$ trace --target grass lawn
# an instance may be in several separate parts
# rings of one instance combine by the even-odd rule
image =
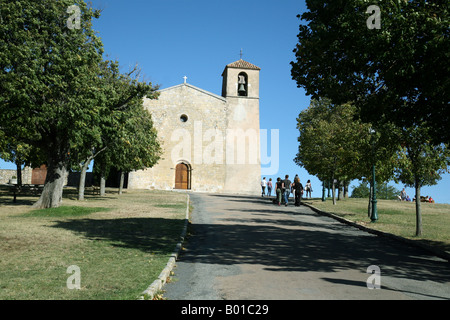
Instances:
[[[119,196],[114,189],[109,191],[105,197],[86,195],[86,201],[76,201],[76,193],[74,189],[66,189],[64,195],[63,206],[55,209],[41,210],[34,210],[29,206],[36,201],[37,197],[19,196],[16,204],[12,204],[12,197],[4,191],[0,191],[0,299],[30,300],[35,299],[50,300],[76,299],[91,300],[136,299],[159,275],[165,266],[179,239],[184,223],[186,208],[186,194],[174,192],[152,191],[129,191]],[[81,290],[69,289],[66,282],[73,274],[66,271],[72,264],[79,267],[81,279]]]
[[[304,202],[313,206],[322,211],[329,212],[371,228],[400,236],[406,238],[425,243],[446,251],[450,251],[450,204],[422,203],[422,217],[423,233],[421,237],[415,237],[416,223],[416,216],[415,203],[409,202],[402,202],[395,200],[384,200],[378,199],[377,205],[378,211],[378,220],[373,224],[368,216],[368,199],[357,199],[351,198],[338,201],[334,207],[330,198],[323,202],[319,199],[305,199]]]

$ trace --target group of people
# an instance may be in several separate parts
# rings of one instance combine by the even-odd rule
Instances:
[[[410,197],[409,196],[408,194],[407,196],[405,189],[403,189],[398,197],[399,200],[402,201],[411,201]]]
[[[262,192],[262,197],[266,196],[266,187],[267,189],[267,196],[271,196],[272,189],[275,187],[275,195],[276,197],[274,201],[276,203],[280,206],[283,202],[287,207],[288,205],[289,197],[291,193],[294,195],[294,200],[295,206],[300,206],[302,195],[305,190],[306,194],[306,197],[311,197],[312,188],[310,180],[307,181],[304,188],[297,174],[294,178],[294,181],[289,180],[289,175],[285,175],[285,179],[283,180],[279,177],[278,177],[274,187],[272,183],[272,177],[267,182],[265,176],[261,182]]]
[[[411,200],[409,196],[406,192],[405,189],[403,189],[398,197],[399,200],[402,201],[410,201],[414,202],[416,201],[416,197],[415,197]],[[421,195],[420,200],[421,202],[425,202],[434,203],[434,198],[433,200],[431,196],[422,197]]]

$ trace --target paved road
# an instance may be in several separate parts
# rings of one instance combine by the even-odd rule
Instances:
[[[450,264],[446,261],[436,257],[423,250],[392,240],[370,234],[327,217],[320,216],[307,207],[281,206],[272,205],[266,198],[201,194],[191,194],[194,210],[192,217],[192,234],[185,245],[186,249],[180,256],[175,269],[174,281],[165,285],[165,297],[170,300],[248,300],[345,299],[450,299]],[[370,265],[379,266],[381,289],[367,289],[367,280],[371,275],[365,272]]]

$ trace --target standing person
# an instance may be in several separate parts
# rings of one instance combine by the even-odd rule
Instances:
[[[281,205],[282,197],[282,190],[283,185],[282,181],[280,177],[278,177],[276,182],[275,187],[276,198],[279,206]]]
[[[271,191],[273,186],[272,183],[272,178],[270,178],[267,184],[268,192],[268,194],[269,198],[271,195]]]
[[[312,188],[310,180],[308,180],[305,186],[306,196],[307,198],[308,196],[308,192],[309,194],[310,199],[311,197]]]
[[[295,206],[300,206],[301,200],[301,196],[303,192],[303,187],[301,183],[300,184],[300,179],[297,175],[294,180],[293,187],[295,191],[295,197],[294,195],[295,201]]]
[[[288,206],[288,202],[289,196],[291,192],[291,181],[289,179],[289,175],[285,175],[285,180],[283,180],[283,188],[284,192],[285,206]]]
[[[267,185],[266,178],[264,177],[261,183],[262,191],[262,197],[264,197],[265,193],[265,189]]]
[[[295,195],[296,189],[294,187],[294,183],[293,183],[292,182],[291,189],[291,193],[293,194],[293,198],[295,199]],[[297,173],[294,178],[294,182],[296,181],[295,180],[299,178]]]
[[[403,187],[403,190],[401,192],[401,201],[406,201],[406,195],[407,195],[405,190]]]

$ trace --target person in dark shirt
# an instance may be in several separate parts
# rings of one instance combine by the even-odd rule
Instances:
[[[289,175],[286,175],[285,178],[285,180],[283,180],[283,188],[284,192],[285,206],[288,206],[288,199],[291,192],[291,181],[289,179]]]
[[[293,188],[295,191],[295,206],[300,206],[301,199],[303,192],[303,187],[301,183],[300,184],[300,179],[297,175],[295,179],[294,178]]]
[[[279,205],[280,205],[282,200],[283,188],[283,182],[279,176],[277,179],[277,181],[275,187],[275,191],[277,199],[278,206]]]

